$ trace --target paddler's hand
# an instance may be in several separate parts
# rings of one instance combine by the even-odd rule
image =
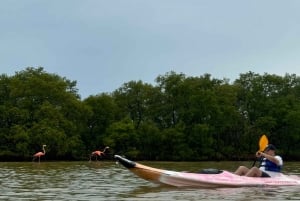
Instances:
[[[256,152],[256,157],[259,157],[257,158],[262,157],[262,155],[263,153],[259,151]]]

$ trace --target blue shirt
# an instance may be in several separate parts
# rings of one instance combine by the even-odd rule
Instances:
[[[263,159],[260,165],[260,170],[265,171],[280,172],[283,164],[282,158],[279,156],[275,156],[275,158],[279,161],[279,165],[278,165],[275,163],[271,161],[266,158],[263,158]]]

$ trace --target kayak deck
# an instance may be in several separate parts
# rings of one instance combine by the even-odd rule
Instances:
[[[291,186],[300,185],[300,180],[298,176],[293,176],[285,175],[281,173],[277,176],[271,178],[238,176],[228,171],[223,171],[207,173],[200,173],[182,172],[172,171],[156,168],[150,167],[127,159],[116,154],[115,157],[122,165],[141,178],[152,182],[174,186],[181,187],[204,187],[208,188],[215,187],[232,187],[255,186]]]

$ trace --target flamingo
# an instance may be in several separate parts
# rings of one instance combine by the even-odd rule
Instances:
[[[38,152],[33,155],[33,162],[37,157],[39,160],[39,164],[40,162],[40,157],[45,155],[46,151],[45,150],[46,145],[42,145],[43,152]]]
[[[103,151],[101,151],[97,150],[92,152],[90,156],[90,160],[88,161],[91,161],[91,159],[94,155],[95,157],[97,162],[97,156],[102,157],[100,156],[105,155],[105,151],[110,148],[107,146],[106,146]]]

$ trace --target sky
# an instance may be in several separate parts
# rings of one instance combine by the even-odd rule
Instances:
[[[212,78],[235,80],[242,74],[250,71],[260,74],[268,73],[283,76],[287,73],[300,75],[300,1],[296,0],[146,0],[30,0],[23,1],[17,0],[1,0],[0,13],[0,74],[12,75],[29,67],[43,67],[46,72],[55,74],[73,81],[77,81],[78,92],[82,99],[86,98],[91,95],[113,92],[127,82],[140,80],[147,83],[155,85],[155,79],[160,76],[172,71],[185,74],[187,77],[211,74]]]

